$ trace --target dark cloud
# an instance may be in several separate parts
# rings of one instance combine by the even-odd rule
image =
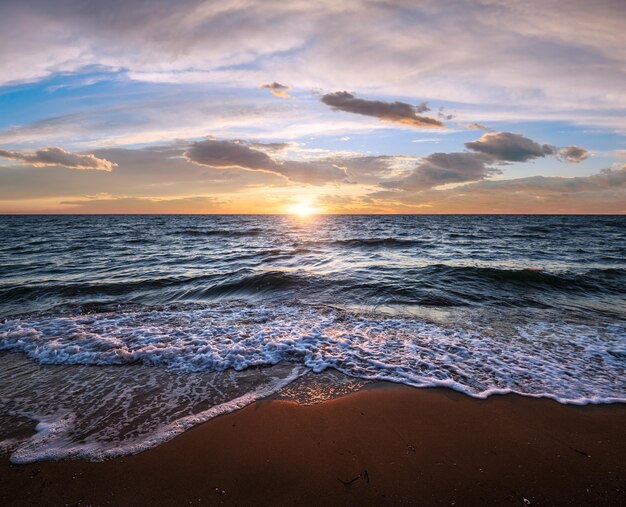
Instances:
[[[493,132],[493,129],[490,128],[482,124],[475,122],[476,123],[472,123],[465,125],[466,128],[470,130],[478,130],[486,132]]]
[[[276,160],[271,157],[265,152],[258,149],[260,143],[255,143],[255,148],[241,141],[231,141],[208,139],[204,141],[192,143],[183,155],[190,161],[197,164],[215,168],[239,168],[254,171],[261,171],[278,174],[292,181],[323,184],[329,182],[345,181],[347,177],[346,171],[336,165],[333,161],[327,160],[312,161]]]
[[[577,146],[568,146],[559,149],[557,154],[558,158],[567,162],[572,163],[579,163],[582,161],[587,159],[590,155],[588,151],[584,148]]]
[[[197,164],[218,168],[233,168],[237,167],[252,170],[258,170],[272,172],[275,162],[265,153],[259,150],[254,149],[240,141],[230,141],[209,139],[203,141],[192,143],[189,148],[185,151],[184,155],[188,160]]]
[[[443,153],[435,153],[423,158],[408,175],[400,179],[382,182],[380,186],[408,191],[419,191],[450,183],[462,183],[482,180],[501,171],[494,166],[509,162],[525,161],[550,155],[554,155],[561,160],[572,163],[577,163],[588,157],[588,150],[575,146],[560,148],[545,144],[542,145],[521,135],[507,132],[485,133],[478,141],[465,143],[466,147],[475,152]]]
[[[418,127],[431,128],[446,128],[440,120],[418,114],[429,110],[425,103],[416,106],[406,103],[397,101],[393,102],[388,102],[376,100],[359,99],[352,94],[345,91],[330,93],[322,96],[321,101],[334,110],[342,111],[369,116],[396,123]]]
[[[435,153],[423,158],[416,166],[408,176],[394,181],[387,181],[380,183],[384,187],[410,191],[425,190],[440,185],[480,180],[490,175],[500,173],[499,169],[487,165],[492,162],[492,158],[486,155],[473,153],[462,152],[460,153]]]
[[[455,116],[452,114],[446,114],[445,112],[445,108],[443,107],[439,107],[439,109],[437,115],[439,119],[446,120],[452,120]]]
[[[287,85],[283,85],[277,82],[272,82],[272,83],[261,85],[261,88],[267,88],[273,90],[287,90],[291,88]]]
[[[545,144],[541,145],[534,141],[521,135],[508,132],[499,132],[495,133],[486,133],[477,141],[465,143],[466,148],[489,156],[498,161],[520,162],[556,154],[557,150],[555,147]]]
[[[90,154],[75,154],[56,147],[49,147],[38,150],[33,154],[26,154],[13,151],[0,150],[0,157],[6,158],[19,161],[23,163],[32,165],[36,167],[49,166],[61,166],[72,169],[111,171],[116,164],[106,159],[102,159]]]
[[[273,83],[265,84],[261,85],[261,88],[265,88],[270,90],[272,94],[278,97],[283,98],[288,98],[292,97],[286,92],[292,88],[286,85],[281,84],[277,82],[271,82]]]
[[[508,132],[488,132],[476,141],[464,144],[469,149],[492,157],[494,161],[507,162],[522,162],[551,155],[555,156],[560,160],[570,163],[578,163],[590,157],[589,151],[584,148],[577,146],[558,147],[546,144],[540,144],[524,136]]]

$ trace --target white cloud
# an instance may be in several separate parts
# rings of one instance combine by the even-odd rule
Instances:
[[[272,81],[275,75],[300,88],[346,89],[389,96],[418,97],[478,105],[523,106],[515,114],[522,119],[527,112],[544,117],[565,114],[573,109],[586,110],[587,121],[617,125],[624,115],[613,113],[626,108],[626,62],[624,21],[626,5],[622,0],[569,1],[565,10],[559,0],[536,2],[470,0],[413,2],[401,0],[358,0],[332,2],[225,0],[219,3],[197,0],[186,0],[174,3],[158,0],[96,2],[27,0],[1,3],[0,11],[0,75],[5,83],[35,80],[59,71],[76,71],[88,65],[125,70],[135,79],[184,83],[205,81],[252,87]]]

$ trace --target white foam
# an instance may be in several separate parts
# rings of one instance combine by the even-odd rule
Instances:
[[[200,309],[98,314],[8,321],[0,325],[0,350],[23,352],[41,364],[103,365],[139,363],[165,366],[171,371],[183,373],[206,371],[242,370],[256,365],[273,365],[283,361],[299,362],[317,373],[331,367],[355,377],[390,380],[415,385],[449,385],[480,398],[496,389],[508,389],[526,394],[550,395],[564,402],[578,402],[582,399],[610,401],[625,396],[623,379],[626,333],[623,327],[616,326],[536,322],[512,327],[505,335],[503,328],[467,325],[463,328],[431,324],[417,319],[360,316],[333,310],[304,307],[258,307],[246,305],[218,305]]]
[[[626,402],[626,329],[618,324],[531,321],[504,322],[494,319],[451,325],[429,323],[417,318],[356,314],[334,309],[300,306],[256,306],[233,303],[187,309],[127,312],[9,320],[0,325],[0,350],[24,353],[41,365],[77,365],[61,371],[43,368],[21,376],[0,373],[0,401],[11,415],[31,417],[42,423],[36,436],[20,444],[11,458],[16,462],[73,457],[99,459],[140,451],[164,441],[191,426],[281,389],[304,371],[322,372],[329,367],[359,379],[392,381],[413,386],[445,386],[478,398],[510,392],[576,404]],[[87,408],[96,400],[108,409],[104,412]],[[44,400],[32,394],[57,389]],[[110,365],[134,365],[123,369]],[[254,370],[255,366],[276,367]],[[88,385],[91,392],[81,394]],[[113,415],[119,423],[111,425]]]
[[[135,454],[156,446],[169,440],[190,428],[216,417],[244,407],[257,400],[267,397],[283,388],[305,373],[306,369],[300,366],[295,366],[287,377],[278,379],[273,383],[261,386],[236,398],[212,407],[201,412],[178,418],[169,423],[161,425],[152,431],[140,434],[137,438],[108,442],[104,442],[93,435],[81,442],[75,441],[72,434],[77,414],[64,411],[45,416],[31,415],[39,421],[36,427],[37,434],[17,445],[12,441],[14,448],[10,458],[12,463],[22,464],[45,460],[72,459],[76,458],[99,461],[123,455]]]

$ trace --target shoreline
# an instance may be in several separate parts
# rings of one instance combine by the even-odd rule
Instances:
[[[471,505],[476,504],[509,505],[618,505],[626,502],[626,435],[626,404],[567,406],[552,400],[507,394],[479,400],[446,388],[414,388],[395,384],[373,383],[354,393],[313,405],[302,405],[289,401],[265,399],[197,426],[167,442],[141,453],[100,462],[66,461],[11,465],[7,454],[0,454],[0,503],[7,505],[286,505],[405,505]]]

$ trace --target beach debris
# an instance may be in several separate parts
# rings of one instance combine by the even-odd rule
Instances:
[[[349,486],[359,479],[361,479],[365,480],[368,485],[370,481],[368,472],[366,469],[353,478],[347,481],[341,480],[343,479],[339,478],[337,479],[345,486]]]
[[[361,476],[360,474],[355,477],[347,481],[345,481],[340,478],[338,478],[339,481],[346,486],[349,486],[357,480],[361,478]]]
[[[520,494],[515,491],[512,492],[514,498],[516,498],[522,503],[526,505],[531,505],[531,500]]]
[[[571,447],[569,448],[571,449],[579,454],[580,454],[586,457],[591,458],[591,455],[585,451],[583,450],[578,449]]]

